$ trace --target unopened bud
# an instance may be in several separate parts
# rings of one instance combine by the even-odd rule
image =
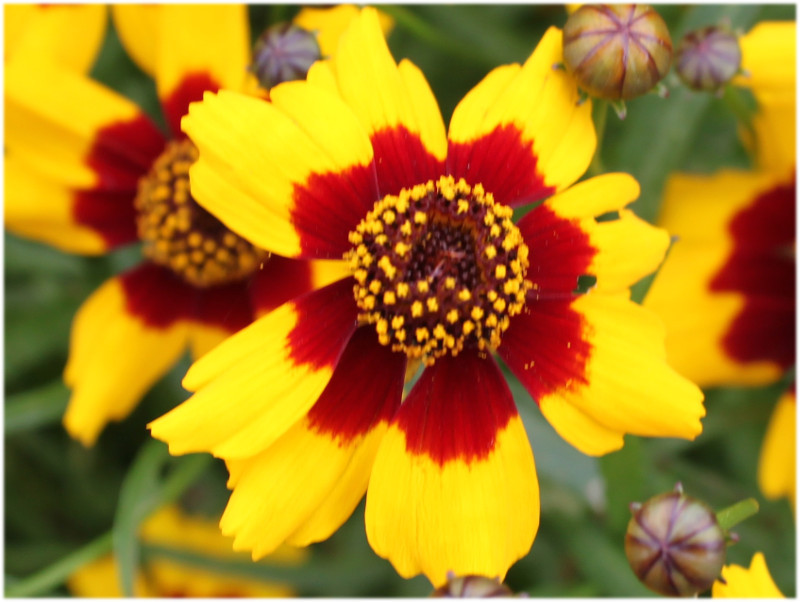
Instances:
[[[691,596],[708,589],[719,576],[726,557],[726,539],[713,511],[704,503],[686,495],[680,490],[655,496],[637,507],[632,507],[633,515],[628,525],[625,541],[625,552],[631,567],[639,579],[651,590],[666,596]]]
[[[321,51],[315,34],[293,24],[289,23],[280,23],[270,27],[264,31],[255,43],[253,54],[253,62],[250,69],[256,76],[263,87],[270,88],[282,82],[304,79],[309,69],[313,63],[321,58]]]
[[[676,71],[681,80],[690,88],[700,91],[716,91],[730,81],[740,70],[742,56],[737,36],[725,27],[711,26],[687,33],[681,40],[676,51]]]
[[[592,96],[613,101],[630,99],[641,95],[652,89],[668,72],[672,55],[672,44],[668,29],[663,20],[653,8],[647,5],[626,4],[622,5],[587,5],[582,6],[568,18],[563,31],[563,57],[566,68],[575,78],[582,89]]]
[[[448,573],[448,579],[447,583],[434,590],[430,597],[486,598],[489,597],[509,597],[514,595],[512,591],[506,586],[500,582],[499,578],[489,578],[484,576],[474,575],[462,576],[456,577],[452,571]]]

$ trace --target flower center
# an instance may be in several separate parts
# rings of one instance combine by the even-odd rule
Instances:
[[[191,285],[205,287],[236,281],[250,275],[269,255],[232,232],[194,200],[189,191],[189,167],[198,159],[198,151],[191,141],[186,140],[170,141],[147,175],[140,179],[135,204],[139,237],[144,242],[143,253],[153,262],[171,269]]]
[[[491,194],[485,192],[480,184],[470,187],[465,181],[443,176],[437,182],[431,181],[383,198],[349,236],[353,248],[346,255],[356,282],[354,292],[361,322],[375,325],[380,342],[430,365],[439,357],[449,353],[455,356],[464,348],[493,349],[499,345],[502,333],[509,327],[509,317],[521,313],[530,284],[525,278],[528,262],[528,250],[518,229],[511,220],[512,209],[496,204]]]

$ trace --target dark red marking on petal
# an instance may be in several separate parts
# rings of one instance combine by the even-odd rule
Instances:
[[[180,124],[182,117],[188,113],[190,103],[202,100],[205,91],[217,92],[221,86],[207,72],[197,72],[186,75],[178,86],[167,96],[161,99],[161,106],[173,139],[183,139],[186,135],[181,130]]]
[[[513,207],[524,205],[552,195],[555,191],[554,187],[545,185],[544,178],[537,170],[538,159],[534,150],[532,142],[524,142],[518,128],[511,124],[496,127],[492,132],[472,141],[461,143],[449,142],[447,161],[447,169],[449,174],[457,178],[463,177],[469,185],[482,184],[487,192],[491,192],[496,202]]]
[[[137,228],[135,220],[136,214],[133,202],[136,194],[136,190],[124,192],[90,190],[88,191],[75,191],[73,200],[72,213],[74,221],[93,230],[101,236],[109,249],[134,242],[138,239]]]
[[[291,259],[273,254],[251,277],[250,288],[250,294],[255,309],[260,312],[268,312],[290,300],[311,291],[313,287],[311,266],[308,261]]]
[[[795,181],[789,184],[778,186],[760,195],[746,208],[733,217],[729,224],[729,231],[733,241],[733,249],[727,261],[710,283],[709,290],[737,292],[744,295],[745,305],[732,323],[722,342],[725,351],[737,361],[773,361],[783,368],[793,365],[796,357],[795,342],[795,264]]]
[[[233,333],[250,324],[255,319],[249,288],[249,280],[242,281],[204,288],[195,288],[188,285],[194,292],[193,303],[190,307],[190,317],[194,320],[209,326],[216,326]]]
[[[148,172],[152,164],[163,150],[166,142],[164,136],[147,116],[141,114],[129,121],[115,122],[98,130],[84,162],[97,175],[97,183],[93,189],[76,191],[71,214],[75,222],[95,230],[103,239],[109,248],[132,242],[137,239],[134,203],[139,179]]]
[[[164,135],[146,115],[140,114],[132,119],[113,123],[99,129],[95,135],[93,143],[85,159],[85,163],[98,175],[99,181],[95,188],[105,190],[121,191],[136,190],[139,178],[148,172],[155,160],[164,149],[166,142]]]
[[[312,174],[304,185],[295,185],[293,193],[294,205],[291,212],[291,219],[299,234],[302,256],[307,259],[323,258],[332,259],[341,259],[343,255],[350,247],[348,235],[367,214],[379,198],[376,181],[374,165],[364,166],[352,166],[340,172],[332,172],[321,174]]]
[[[592,348],[590,342],[586,340],[584,318],[570,306],[568,301],[529,301],[524,312],[511,318],[510,326],[503,336],[502,342],[497,352],[537,403],[545,396],[560,390],[569,389],[588,383],[586,376],[586,367]]]
[[[427,456],[441,466],[450,461],[458,459],[467,463],[486,458],[495,448],[498,433],[504,429],[510,420],[518,414],[506,382],[495,361],[490,357],[480,357],[476,351],[467,350],[454,357],[448,355],[438,359],[434,365],[426,368],[397,413],[394,424],[406,434],[406,449],[410,454]]]
[[[397,195],[404,188],[408,188],[437,179],[444,173],[444,161],[438,160],[424,145],[419,135],[411,133],[404,125],[380,130],[371,136],[380,197],[387,195]]]
[[[597,251],[590,243],[589,235],[576,222],[560,217],[546,205],[540,205],[525,215],[517,224],[529,251],[529,267],[525,278],[534,284],[528,295],[529,302],[538,299],[561,299],[570,298],[578,283],[578,276],[589,274],[589,267]]]
[[[357,329],[344,351],[330,381],[320,397],[308,414],[311,428],[317,432],[334,437],[343,445],[367,433],[381,421],[390,421],[400,405],[404,381],[406,358],[405,354],[392,352],[390,347],[379,344],[374,328],[364,327]]]
[[[148,326],[154,328],[167,328],[181,320],[190,320],[236,332],[253,321],[253,314],[246,282],[229,284],[201,289],[191,286],[167,268],[149,262],[145,262],[120,277],[126,299],[126,308],[130,314],[138,317]]]
[[[353,295],[353,278],[346,278],[293,300],[298,322],[287,338],[287,346],[290,358],[298,365],[310,365],[316,369],[336,366],[344,348],[357,326],[357,308]]]

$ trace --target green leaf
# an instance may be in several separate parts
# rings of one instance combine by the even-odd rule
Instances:
[[[5,594],[8,598],[26,597],[48,593],[66,581],[69,576],[86,564],[95,560],[110,551],[112,546],[112,536],[110,532],[101,536],[72,553],[61,560],[26,578],[17,580],[6,587]]]
[[[139,568],[140,552],[138,533],[140,525],[148,516],[162,505],[175,499],[188,487],[211,462],[212,457],[205,454],[194,455],[174,460],[169,456],[166,445],[158,441],[150,440],[140,450],[121,487],[119,502],[113,528],[113,547],[120,577],[120,586],[124,595],[132,597],[134,580]],[[175,465],[167,478],[161,477],[169,462]]]
[[[69,395],[69,391],[61,381],[54,381],[46,385],[7,397],[5,405],[4,427],[6,435],[16,434],[60,422],[67,405]]]

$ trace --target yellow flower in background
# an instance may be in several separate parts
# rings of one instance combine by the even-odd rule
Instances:
[[[627,174],[607,174],[570,187],[586,170],[596,146],[590,103],[579,104],[574,83],[552,65],[560,60],[561,32],[552,27],[524,65],[506,65],[491,72],[457,105],[447,133],[435,98],[422,73],[406,59],[397,64],[387,48],[375,10],[365,8],[343,36],[333,60],[314,63],[306,82],[290,82],[271,89],[271,102],[224,91],[193,104],[182,124],[201,153],[190,174],[197,201],[255,245],[296,258],[325,258],[341,264],[341,280],[291,301],[229,339],[192,366],[183,383],[195,396],[151,425],[153,436],[169,443],[171,454],[207,451],[226,460],[233,492],[221,522],[223,533],[235,536],[234,549],[250,549],[257,559],[284,542],[301,546],[328,538],[348,518],[366,491],[366,528],[370,545],[405,577],[423,573],[437,586],[450,572],[501,577],[531,547],[539,522],[539,493],[531,449],[515,405],[493,352],[518,376],[559,434],[584,452],[599,455],[622,447],[624,434],[694,438],[701,431],[702,393],[666,366],[658,321],[629,300],[629,286],[659,265],[668,244],[667,234],[640,221],[626,206],[638,196],[638,184]],[[424,363],[423,372],[401,405],[406,366]],[[550,197],[514,224],[511,209]],[[576,294],[580,276],[596,276],[596,286],[587,294]],[[594,216],[616,211],[619,219],[599,223]]]
[[[182,597],[205,598],[238,597],[286,597],[296,595],[290,586],[204,568],[157,553],[145,560],[139,574],[135,575],[134,592],[135,597]],[[249,555],[232,552],[229,539],[220,534],[217,521],[184,514],[180,509],[174,506],[166,506],[157,511],[142,524],[140,539],[143,546],[157,546],[180,552],[194,553],[213,562],[250,562]],[[113,556],[106,556],[84,566],[70,577],[67,584],[73,595],[79,597],[122,597],[117,566]],[[283,547],[261,563],[265,565],[291,566],[303,563],[308,557],[307,550]]]
[[[729,169],[710,175],[675,174],[667,181],[659,224],[678,237],[643,304],[658,313],[666,322],[668,359],[677,370],[701,386],[766,384],[777,380],[795,361],[795,150],[795,89],[794,54],[795,23],[762,24],[743,39],[743,65],[751,74],[754,93],[760,104],[754,123],[758,168],[749,171]],[[788,52],[782,56],[758,51],[748,36],[756,34],[755,41],[769,42],[767,49],[782,48]],[[784,78],[779,88],[777,76],[760,78],[758,74],[775,72]],[[766,86],[763,94],[757,83]]]
[[[108,421],[124,419],[147,391],[189,348],[196,359],[222,339],[286,300],[328,281],[325,263],[288,260],[253,247],[198,205],[189,191],[188,171],[197,151],[180,130],[180,121],[192,101],[223,87],[251,92],[258,88],[247,68],[250,62],[249,31],[246,6],[128,5],[114,7],[115,23],[123,43],[142,69],[153,76],[167,131],[163,131],[132,101],[88,78],[42,56],[25,53],[6,65],[5,216],[7,230],[77,254],[100,255],[133,243],[143,242],[143,262],[106,282],[80,308],[73,323],[68,364],[63,378],[73,391],[63,422],[68,432],[85,444],[92,444]]]
[[[108,19],[107,7],[102,5],[60,5],[8,4],[3,7],[4,15],[4,59],[6,64],[22,56],[25,60],[46,61],[53,61],[63,68],[85,73],[89,71],[96,57],[104,38]]]
[[[667,325],[667,355],[673,367],[701,386],[762,385],[777,381],[795,364],[796,293],[795,288],[796,258],[796,157],[795,46],[796,26],[794,22],[760,23],[742,39],[743,65],[750,77],[736,79],[737,84],[750,86],[759,105],[753,123],[756,138],[748,141],[756,152],[756,167],[750,171],[726,169],[711,175],[675,174],[667,181],[659,224],[678,237],[643,304],[660,315]],[[795,504],[795,403],[793,390],[778,402],[763,445],[759,468],[759,485],[767,498],[786,496]]]
[[[766,598],[781,598],[785,597],[776,586],[768,570],[763,553],[759,552],[753,556],[750,567],[746,568],[738,565],[730,565],[723,567],[721,575],[725,582],[715,581],[712,587],[711,595],[715,598],[738,598],[743,599]]]

